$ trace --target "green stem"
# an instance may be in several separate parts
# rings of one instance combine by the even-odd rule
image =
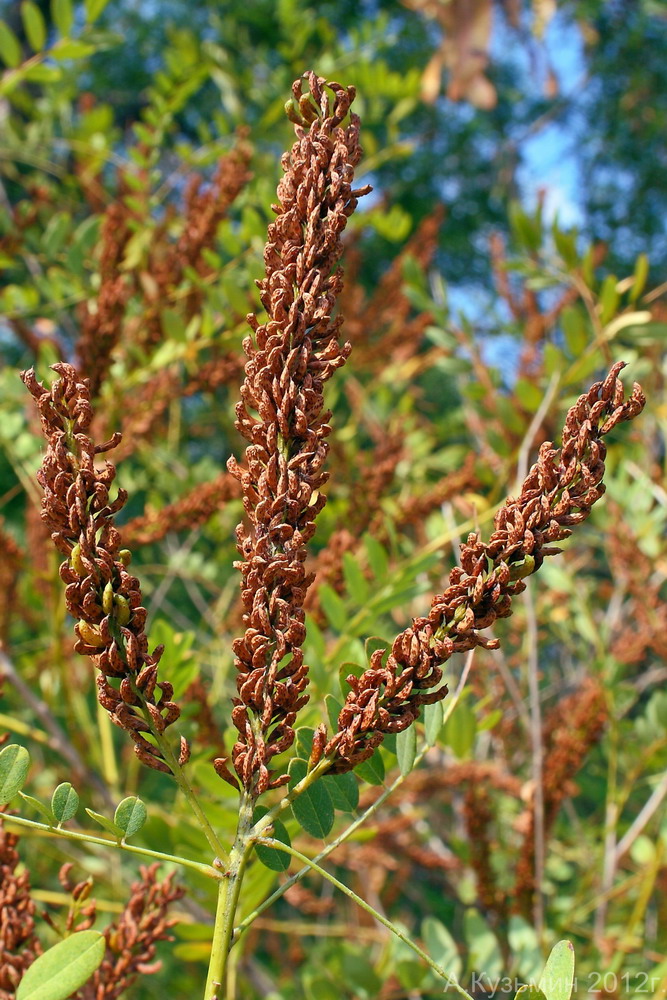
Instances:
[[[220,840],[211,825],[195,793],[186,776],[184,771],[169,742],[162,733],[157,732],[154,726],[150,715],[144,706],[143,713],[160,750],[164,758],[171,770],[195,817],[198,821],[217,859],[223,867],[228,861],[227,854]],[[137,688],[136,693],[143,699],[142,693]]]
[[[325,859],[375,814],[394,791],[398,789],[407,778],[408,774],[399,774],[390,786],[353,822],[315,857],[314,861],[318,863]],[[282,884],[282,885],[239,924],[234,933],[234,942],[238,939],[254,920],[268,909],[294,885],[303,879],[308,873],[310,867],[306,866]],[[442,726],[446,723],[459,701],[472,665],[474,649],[468,655],[456,690],[443,714]],[[315,770],[308,775],[269,813],[257,825],[254,832],[258,834],[270,826],[270,822],[303,788]],[[433,744],[427,742],[415,757],[412,770],[419,765]]]
[[[423,950],[417,945],[398,927],[376,910],[362,898],[311,859],[294,848],[272,838],[262,838],[257,842],[279,850],[285,851],[302,862],[311,869],[319,874],[347,896],[409,947],[458,993],[467,1000],[474,1000],[460,985],[454,977],[448,973]]]
[[[202,874],[215,879],[222,879],[222,872],[210,865],[178,856],[171,855],[149,849],[128,844],[122,840],[111,840],[91,835],[49,826],[39,822],[29,820],[19,816],[4,814],[3,819],[4,824],[12,824],[27,828],[48,835],[81,842],[116,848],[132,854],[148,857],[161,861],[174,863],[194,870]]]
[[[219,889],[213,939],[206,985],[205,989],[204,1000],[224,1000],[226,993],[227,970],[229,953],[232,941],[235,916],[248,857],[253,845],[252,836],[254,798],[245,790],[240,803],[236,837],[230,852],[228,870],[223,873]]]
[[[394,781],[355,821],[350,824],[329,844],[313,859],[316,864],[325,859],[352,835],[361,826],[378,811],[391,794],[405,782],[407,775],[400,774]],[[307,875],[310,869],[308,865],[301,869],[275,890],[273,894],[262,903],[234,929],[234,943],[248,927],[290,889]],[[415,758],[414,768],[420,763],[431,746],[426,744]],[[267,813],[257,826],[256,832],[260,832],[260,826],[264,828],[270,826],[269,818],[272,813]]]

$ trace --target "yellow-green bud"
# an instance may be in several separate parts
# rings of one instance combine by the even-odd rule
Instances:
[[[80,543],[76,543],[73,547],[70,554],[70,560],[72,567],[80,576],[87,576],[87,571],[81,557]]]
[[[102,598],[102,606],[105,614],[110,614],[113,608],[114,594],[111,581],[109,581],[104,588]]]
[[[129,623],[131,615],[131,608],[126,598],[119,594],[113,594],[113,601],[116,607],[116,617],[120,625],[124,626]]]
[[[104,645],[104,641],[97,628],[84,620],[79,620],[78,625],[79,636],[89,645],[99,647]]]

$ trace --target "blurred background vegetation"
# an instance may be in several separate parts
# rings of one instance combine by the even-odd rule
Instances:
[[[469,982],[473,971],[530,978],[557,936],[576,941],[580,995],[663,997],[667,979],[667,829],[663,801],[667,793],[665,379],[667,8],[660,0],[406,0],[402,2],[186,0],[13,0],[0,4],[0,420],[0,634],[12,666],[48,708],[38,717],[11,673],[5,680],[0,729],[27,743],[42,763],[30,789],[38,796],[68,775],[52,726],[63,728],[82,763],[77,778],[95,809],[104,807],[98,776],[116,799],[137,790],[154,805],[142,837],[165,850],[206,851],[186,809],[160,775],[140,773],[128,748],[97,710],[89,667],[74,654],[54,558],[40,528],[35,480],[42,440],[16,371],[34,364],[42,377],[57,358],[85,361],[98,384],[98,430],[124,432],[119,481],[130,493],[127,531],[151,616],[151,640],[167,643],[163,670],[185,702],[184,729],[195,742],[193,770],[222,829],[232,830],[236,799],[208,764],[229,739],[229,702],[234,686],[231,640],[240,628],[233,531],[242,509],[224,474],[225,459],[242,447],[233,426],[247,311],[259,308],[255,286],[283,151],[292,139],[282,110],[293,80],[307,69],[357,87],[365,157],[358,176],[375,187],[351,221],[341,308],[354,354],[328,391],[333,418],[330,495],[314,543],[308,653],[313,682],[304,725],[316,725],[327,693],[340,698],[339,667],[365,663],[377,636],[389,640],[443,585],[468,530],[487,530],[494,511],[524,474],[541,441],[557,436],[566,407],[615,360],[624,359],[650,399],[635,427],[618,429],[610,449],[607,498],[557,559],[546,565],[511,619],[498,625],[500,652],[478,651],[464,696],[427,756],[365,833],[335,856],[355,888],[416,935],[439,961]],[[441,987],[380,929],[313,879],[258,921],[237,950],[238,996],[317,1000],[441,996]],[[180,905],[175,945],[161,947],[162,971],[135,984],[132,997],[197,995],[209,946],[209,887],[201,884]],[[100,911],[115,911],[126,896],[132,865],[66,850],[82,875],[94,874]],[[54,908],[65,903],[55,875],[64,848],[25,837],[21,846],[39,900]],[[361,777],[361,803],[369,803],[397,762],[389,747]],[[280,876],[256,864],[245,905],[250,910]],[[541,788],[544,835],[535,834],[536,785]]]

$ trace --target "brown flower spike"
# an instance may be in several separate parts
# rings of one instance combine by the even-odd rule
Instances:
[[[144,627],[146,619],[139,581],[128,573],[129,551],[121,549],[121,538],[112,518],[126,503],[126,492],[119,490],[116,500],[110,501],[110,488],[117,470],[108,460],[101,470],[94,465],[96,456],[114,447],[120,435],[97,447],[86,433],[93,418],[88,379],[81,380],[73,367],[61,362],[52,368],[60,376],[48,390],[38,381],[32,368],[21,376],[36,401],[48,446],[38,478],[43,489],[42,516],[58,549],[67,557],[60,567],[68,610],[77,621],[75,650],[90,656],[101,672],[98,678],[99,699],[115,724],[128,731],[134,741],[136,755],[153,770],[170,771],[159,750],[141,734],[153,732],[161,733],[181,714],[177,705],[171,701],[172,684],[157,681],[157,666],[163,650],[160,646],[150,654]],[[181,755],[187,757],[187,745],[182,741]]]
[[[35,935],[35,920],[36,906],[30,894],[30,880],[28,871],[16,872],[20,860],[16,847],[19,837],[4,828],[4,807],[0,812],[0,1000],[13,1000],[17,988],[26,970],[41,952],[40,944]]]
[[[237,534],[241,563],[245,634],[234,642],[238,675],[233,721],[240,734],[232,753],[233,766],[246,789],[257,794],[288,779],[284,776],[271,783],[268,765],[272,757],[292,745],[295,714],[306,702],[307,671],[301,648],[305,635],[303,603],[312,577],[305,572],[306,544],[313,534],[315,518],[326,502],[321,490],[328,476],[321,470],[327,453],[328,413],[323,412],[323,385],[347,359],[350,347],[337,341],[341,320],[330,316],[342,285],[342,273],[335,269],[342,252],[341,234],[365,189],[352,190],[354,168],[361,156],[358,117],[352,113],[344,126],[356,91],[308,73],[309,92],[303,94],[301,79],[293,85],[294,103],[288,104],[287,114],[294,123],[297,140],[282,162],[285,174],[278,187],[277,219],[270,225],[264,257],[267,275],[258,283],[268,318],[261,326],[254,315],[248,316],[255,335],[243,343],[248,359],[237,412],[237,427],[248,441],[243,472],[233,460],[228,467],[241,480],[249,526],[240,525]],[[217,761],[218,772],[233,783],[224,761]]]
[[[434,690],[442,679],[441,665],[454,654],[480,646],[495,648],[499,642],[479,634],[500,618],[511,615],[511,598],[525,589],[524,578],[538,570],[545,557],[561,551],[552,544],[571,535],[571,527],[586,520],[594,503],[603,495],[606,448],[601,438],[621,422],[634,418],[644,408],[645,398],[637,383],[627,401],[618,375],[625,363],[615,363],[604,381],[595,383],[567,413],[560,450],[547,441],[541,446],[537,463],[531,468],[517,499],[509,498],[494,519],[495,530],[486,544],[473,532],[461,550],[461,566],[452,569],[448,590],[434,598],[429,616],[418,618],[396,638],[385,662],[386,649],[373,652],[370,667],[358,678],[351,676],[347,679],[351,688],[338,719],[338,730],[324,750],[334,761],[331,772],[345,772],[370,756],[387,733],[404,731],[418,717],[420,706],[445,698],[447,686]]]

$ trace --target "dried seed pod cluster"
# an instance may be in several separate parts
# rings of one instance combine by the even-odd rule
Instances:
[[[16,847],[19,837],[5,829],[2,809],[0,813],[0,1000],[13,1000],[17,988],[26,970],[42,950],[35,933],[35,917],[37,908],[30,892],[30,876],[28,870],[18,871],[20,860]]]
[[[272,784],[268,766],[272,757],[292,745],[295,714],[306,702],[307,671],[301,648],[305,635],[303,604],[312,577],[305,571],[306,544],[313,534],[315,518],[326,502],[321,491],[327,477],[322,468],[327,451],[328,413],[323,412],[323,385],[346,360],[350,347],[339,343],[340,318],[332,320],[332,312],[343,278],[335,268],[342,251],[341,235],[364,190],[352,190],[353,171],[361,156],[358,117],[352,113],[344,126],[356,91],[308,73],[308,93],[302,93],[302,80],[296,81],[288,111],[298,139],[282,161],[284,175],[278,187],[277,218],[269,228],[264,257],[266,274],[258,284],[268,320],[260,325],[254,316],[248,317],[255,334],[243,343],[248,359],[237,412],[237,427],[248,441],[243,471],[232,461],[229,468],[241,481],[249,526],[240,525],[237,534],[241,563],[245,634],[234,642],[238,694],[232,716],[240,735],[232,754],[233,765],[245,788],[259,794]],[[217,765],[221,776],[234,780],[221,759]]]
[[[454,654],[479,646],[495,647],[498,643],[479,634],[497,619],[511,614],[511,598],[526,588],[523,579],[537,570],[546,556],[561,551],[552,544],[569,536],[571,527],[587,518],[594,503],[604,494],[605,446],[601,438],[620,422],[633,419],[643,409],[645,399],[637,383],[626,401],[623,386],[617,377],[625,363],[615,363],[604,381],[595,383],[567,413],[560,450],[547,441],[541,446],[537,463],[531,468],[517,499],[510,498],[495,516],[495,528],[487,544],[474,532],[461,549],[461,566],[451,570],[449,588],[434,598],[429,616],[418,618],[396,638],[385,663],[382,649],[373,653],[370,668],[359,677],[347,678],[351,688],[338,720],[338,730],[324,751],[334,758],[333,771],[344,772],[370,756],[386,733],[403,731],[418,717],[420,706],[444,698],[447,687],[436,688],[442,677],[441,665]]]
[[[48,390],[37,380],[33,369],[23,373],[22,378],[37,404],[48,446],[38,478],[43,489],[42,516],[59,551],[67,557],[60,567],[68,610],[76,620],[76,651],[90,656],[100,671],[98,682],[100,703],[109,712],[112,720],[131,735],[139,758],[155,770],[170,771],[159,749],[142,735],[154,731],[161,733],[179,717],[180,710],[172,700],[172,684],[157,679],[162,646],[149,653],[139,581],[128,572],[129,551],[121,549],[121,537],[112,518],[124,505],[127,493],[119,489],[116,500],[110,500],[110,489],[116,473],[114,465],[106,460],[103,469],[95,468],[96,456],[113,448],[120,436],[96,447],[87,433],[92,417],[88,380],[80,378],[73,367],[63,362],[52,366],[59,376]]]

